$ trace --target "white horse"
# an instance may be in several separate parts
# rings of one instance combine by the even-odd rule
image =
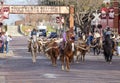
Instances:
[[[38,46],[37,40],[37,36],[33,35],[32,39],[31,40],[31,46],[30,46],[31,48],[32,60],[34,64],[36,61],[37,52]]]

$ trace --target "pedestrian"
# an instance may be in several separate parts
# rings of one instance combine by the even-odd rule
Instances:
[[[0,54],[2,50],[2,47],[3,41],[1,36],[3,35],[0,33]]]
[[[89,32],[89,34],[87,38],[87,45],[90,46],[93,40],[93,36],[91,32]]]
[[[117,39],[116,37],[117,47],[117,53],[119,57],[120,55],[120,36],[118,35]]]
[[[9,33],[5,32],[5,50],[7,54],[9,51],[9,43],[12,39],[13,38],[9,35],[7,34]]]
[[[4,53],[4,39],[1,31],[0,36],[0,53]]]
[[[1,51],[3,53],[4,53],[4,49],[5,41],[5,32],[1,32],[2,46]]]

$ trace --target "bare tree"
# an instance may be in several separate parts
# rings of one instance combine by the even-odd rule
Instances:
[[[89,31],[90,28],[89,28],[91,25],[91,21],[93,18],[92,14],[94,14],[92,13],[100,8],[103,1],[104,0],[38,0],[38,4],[41,5],[59,5],[57,6],[62,5],[68,5],[66,6],[70,5],[74,5],[75,9],[75,14],[74,15],[75,21],[75,25],[76,25],[84,32]],[[66,21],[67,21],[69,17],[68,16],[70,15],[66,15],[67,17]]]
[[[91,0],[74,0],[76,1],[72,0],[63,0],[65,5],[74,5],[75,9],[75,14],[74,15],[75,21],[75,25],[76,25],[84,32],[89,31],[89,27],[91,26],[91,21],[93,18],[93,16],[92,15],[94,11],[99,9],[101,6],[103,0],[93,0],[95,1]]]

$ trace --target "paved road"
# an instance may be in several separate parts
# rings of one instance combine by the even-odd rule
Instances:
[[[102,55],[97,56],[93,56],[91,52],[91,54],[87,54],[86,59],[87,60],[83,63],[74,63],[71,65],[71,69],[70,72],[63,71],[61,70],[60,61],[58,61],[58,63],[57,67],[55,67],[51,66],[51,62],[43,55],[38,53],[37,62],[36,64],[33,64],[31,58],[30,53],[27,52],[27,41],[25,37],[14,37],[10,44],[10,52],[6,57],[0,58],[0,83],[120,83],[120,57],[118,56],[114,56],[113,59],[113,63],[111,64],[105,63],[104,59]]]

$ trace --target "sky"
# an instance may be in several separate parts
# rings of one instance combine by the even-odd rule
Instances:
[[[7,5],[36,5],[37,4],[37,0],[4,0],[4,4]],[[22,14],[16,15],[18,14],[9,14],[9,19],[6,19],[3,21],[5,26],[6,24],[9,25],[14,25],[15,21],[20,20],[21,20],[20,15],[24,16]]]
[[[5,3],[3,4],[14,5],[36,5],[38,0],[4,0]]]

